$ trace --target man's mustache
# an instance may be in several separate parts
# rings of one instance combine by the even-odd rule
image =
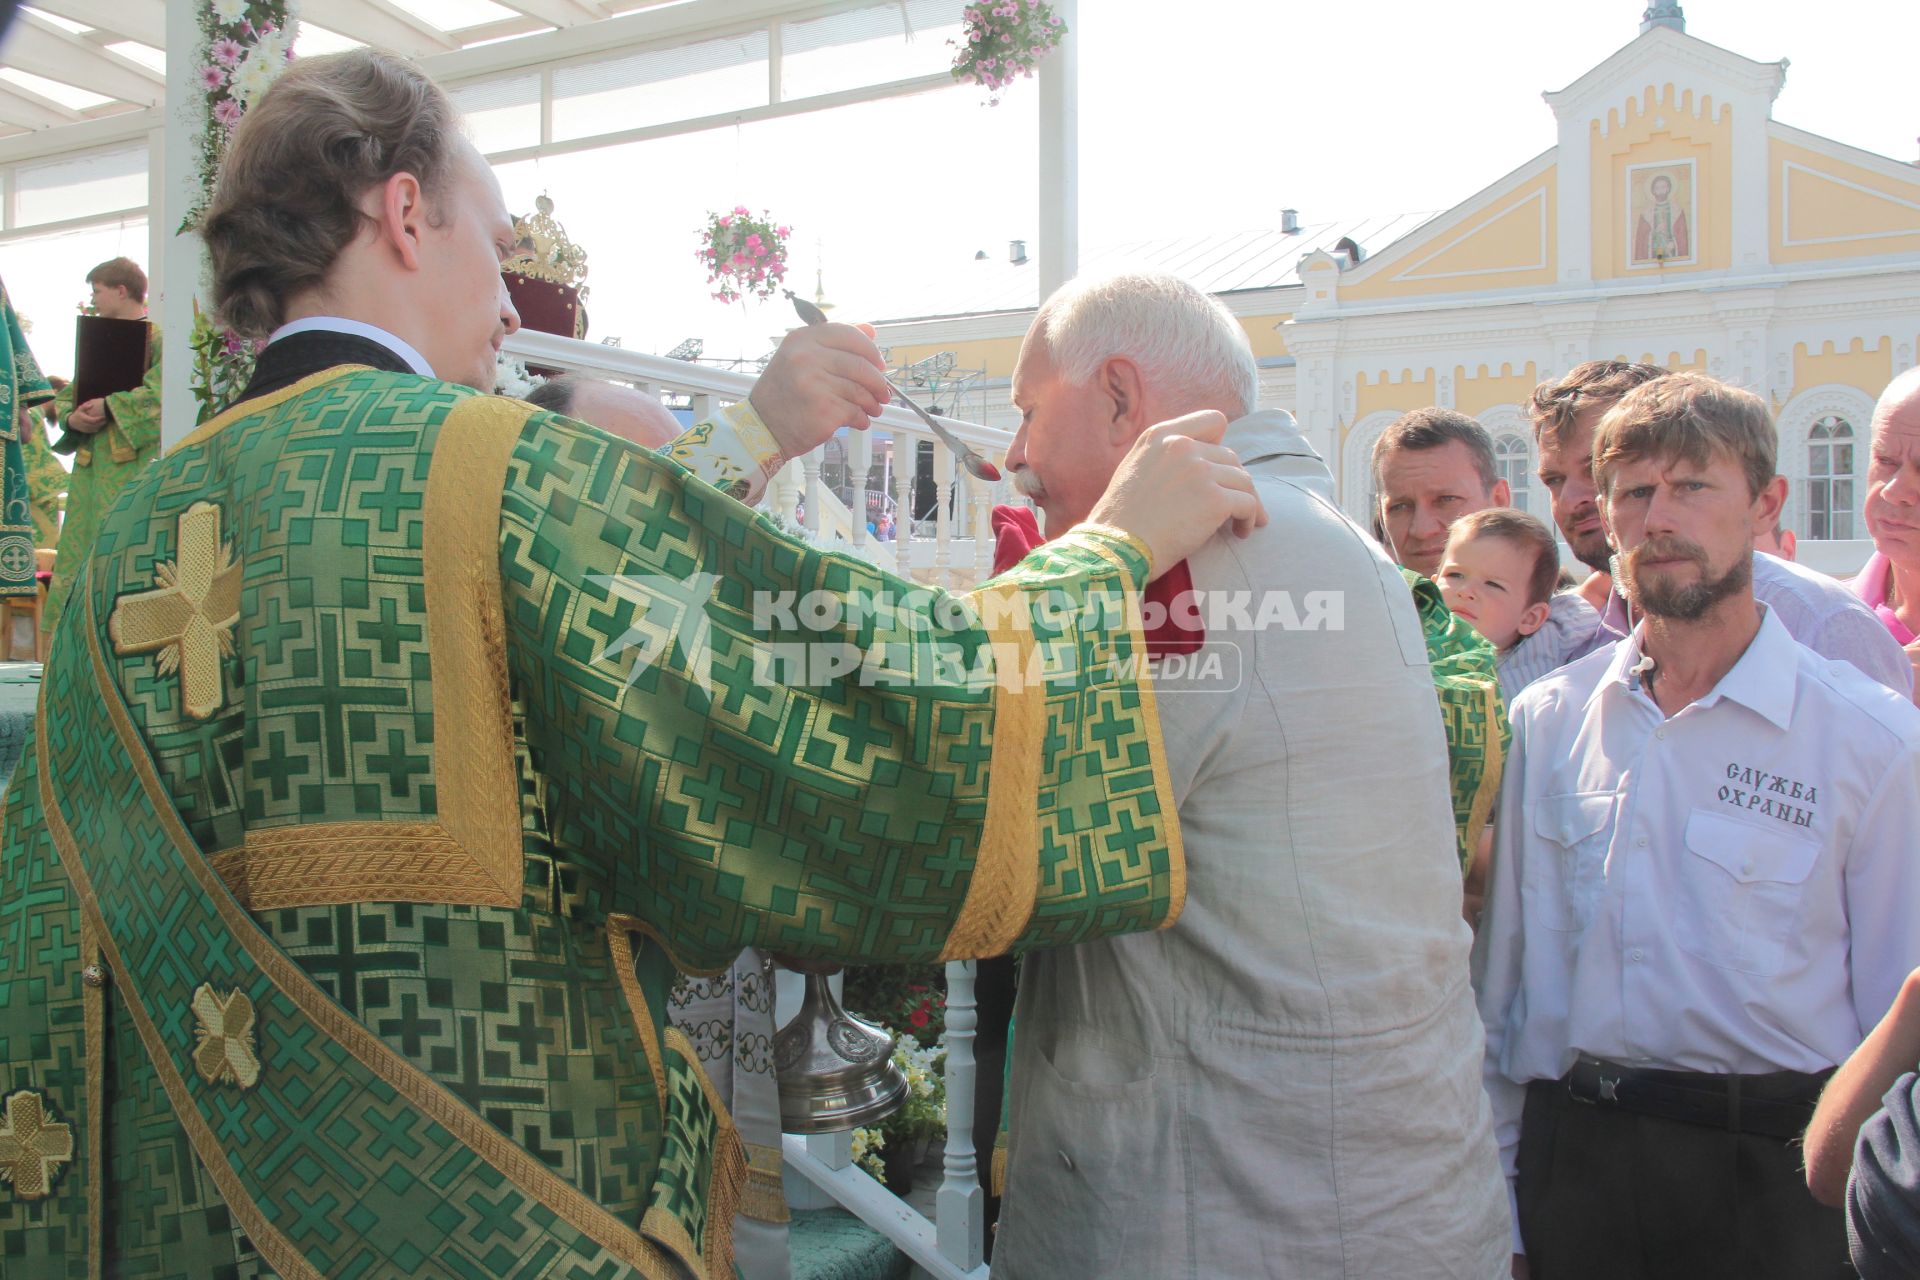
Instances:
[[[1666,537],[1650,539],[1631,551],[1627,558],[1630,568],[1637,569],[1649,560],[1672,560],[1679,559],[1692,560],[1704,568],[1709,559],[1704,548],[1698,544],[1679,537]]]
[[[1011,481],[1015,490],[1025,497],[1037,500],[1046,497],[1046,489],[1032,468],[1023,467],[1011,471]]]

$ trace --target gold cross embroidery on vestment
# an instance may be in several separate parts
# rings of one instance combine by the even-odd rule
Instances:
[[[258,1083],[261,1067],[254,1045],[255,1010],[249,996],[237,990],[221,996],[208,984],[202,984],[192,996],[192,1008],[198,1023],[195,1029],[197,1043],[193,1057],[195,1067],[201,1078],[211,1084],[232,1083],[245,1090]]]
[[[73,1158],[73,1137],[70,1125],[54,1122],[44,1096],[31,1090],[21,1090],[7,1096],[0,1108],[0,1178],[10,1183],[17,1199],[39,1199],[49,1194],[52,1180],[59,1167]]]
[[[197,502],[178,518],[177,560],[161,563],[156,570],[157,588],[120,597],[109,617],[108,631],[116,653],[122,656],[159,651],[158,668],[162,675],[180,673],[185,714],[196,719],[210,718],[224,703],[221,661],[233,652],[233,631],[239,619],[242,572],[230,546],[222,541],[220,509],[214,503]]]

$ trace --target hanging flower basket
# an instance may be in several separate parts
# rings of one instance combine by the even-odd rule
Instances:
[[[711,297],[726,304],[752,296],[763,300],[772,297],[782,285],[787,270],[787,243],[791,228],[774,223],[766,210],[756,219],[745,206],[737,206],[729,213],[710,213],[697,257],[707,269],[707,283],[714,287]]]
[[[964,11],[964,44],[950,41],[960,51],[950,72],[957,81],[982,85],[990,91],[989,105],[998,105],[998,95],[1018,77],[1031,77],[1037,64],[1058,46],[1068,29],[1045,0],[998,0],[968,6]]]

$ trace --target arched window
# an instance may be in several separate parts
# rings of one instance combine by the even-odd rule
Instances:
[[[1854,537],[1854,437],[1850,423],[1836,415],[1830,415],[1817,420],[1809,430],[1808,457],[1808,536],[1817,539],[1850,539]]]
[[[1523,436],[1516,434],[1501,434],[1494,439],[1494,450],[1497,474],[1508,482],[1511,492],[1510,505],[1523,511],[1531,511],[1530,488],[1534,470],[1530,446]]]

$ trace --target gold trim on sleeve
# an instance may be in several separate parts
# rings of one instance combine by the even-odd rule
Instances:
[[[499,558],[500,516],[506,472],[531,407],[495,397],[472,397],[453,407],[442,423],[430,465],[423,508],[423,574],[434,704],[433,774],[438,798],[440,826],[466,851],[498,889],[497,906],[517,906],[522,898],[523,856]]]
[[[87,1142],[86,1148],[88,1212],[87,1247],[89,1280],[99,1280],[104,1272],[105,1177],[104,1172],[106,1111],[105,1044],[105,989],[109,976],[91,918],[84,911],[80,913],[80,926]],[[36,740],[36,750],[45,751],[44,743]]]

